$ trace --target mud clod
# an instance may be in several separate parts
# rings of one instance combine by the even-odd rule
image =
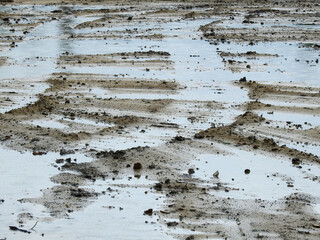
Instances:
[[[168,222],[167,225],[169,227],[175,227],[179,225],[179,223],[177,222]]]
[[[137,171],[137,170],[141,170],[142,168],[142,164],[140,163],[134,163],[133,169]]]
[[[162,184],[161,183],[157,183],[156,185],[155,183],[154,189],[158,191],[162,191]]]
[[[144,215],[147,215],[152,216],[153,212],[153,209],[149,209],[145,211],[144,210]]]
[[[298,158],[293,158],[292,161],[293,166],[294,165],[298,165],[302,163],[302,161]]]
[[[60,152],[61,157],[62,156],[67,155],[75,154],[75,152],[76,151],[72,150],[61,149]]]

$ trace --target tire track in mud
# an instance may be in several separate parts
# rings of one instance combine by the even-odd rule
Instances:
[[[139,128],[144,120],[149,125],[164,127],[171,125],[169,124],[160,122],[154,118],[150,120],[132,116],[113,116],[106,112],[105,101],[111,102],[112,107],[122,109],[125,107],[126,101],[118,101],[110,99],[95,99],[95,97],[89,96],[85,93],[81,95],[81,91],[90,88],[98,87],[118,89],[123,88],[128,90],[133,89],[147,89],[148,91],[159,90],[177,90],[177,84],[170,81],[163,81],[139,79],[132,80],[120,79],[114,76],[110,81],[110,76],[102,76],[102,79],[108,80],[101,80],[100,76],[58,73],[59,77],[49,79],[47,82],[51,85],[44,94],[38,95],[38,100],[34,103],[22,108],[12,110],[2,115],[2,125],[10,132],[4,134],[11,137],[6,138],[6,144],[20,148],[18,144],[24,148],[31,149],[35,153],[45,153],[49,151],[56,150],[66,146],[70,147],[75,146],[81,140],[86,140],[90,142],[94,135],[107,136],[113,133],[118,134],[125,131],[128,125],[135,125]],[[84,176],[79,176],[72,173],[63,172],[53,177],[52,180],[60,185],[43,191],[43,196],[39,198],[25,198],[20,200],[21,203],[36,203],[44,205],[49,211],[51,216],[56,218],[67,217],[74,211],[80,211],[100,194],[88,189],[82,187],[96,179],[96,175],[91,175],[98,169],[85,165]],[[55,115],[65,118],[75,119],[79,117],[107,123],[113,122],[116,126],[93,133],[87,131],[83,131],[75,133],[64,133],[63,131],[53,128],[45,128],[40,125],[34,126],[22,122],[29,120],[37,120],[42,119],[53,120]],[[158,112],[165,108],[168,104],[172,103],[172,99],[164,100],[150,100],[140,99],[139,103],[135,103],[137,109],[142,112],[146,111],[151,113]],[[148,58],[155,56],[158,57],[169,56],[166,52],[140,52],[109,55],[107,56],[117,59],[110,62],[115,63],[121,62],[123,58],[132,56],[135,58],[145,58],[145,54]],[[95,64],[104,60],[93,61],[92,59],[100,56],[92,55],[90,61],[90,56],[85,56],[80,59],[76,59],[77,64],[86,64],[85,60],[89,59],[89,63]],[[92,106],[98,106],[101,101],[101,110],[85,111]],[[118,176],[117,165],[111,172]],[[107,169],[102,178],[107,177],[110,170]],[[65,166],[60,169],[76,170]],[[155,167],[151,164],[148,169]],[[148,108],[144,109],[145,104]],[[97,80],[92,82],[91,79]],[[62,91],[66,91],[65,95]],[[68,158],[64,161],[69,161]],[[77,99],[81,96],[80,100]]]
[[[226,104],[212,101],[192,101],[174,100],[173,95],[185,88],[175,81],[151,79],[147,78],[135,79],[129,76],[58,72],[52,74],[46,82],[51,85],[33,104],[1,114],[0,121],[3,144],[19,150],[28,149],[36,153],[73,149],[92,157],[92,162],[78,163],[72,160],[72,156],[63,156],[55,162],[54,166],[62,172],[50,178],[57,186],[43,191],[43,196],[38,198],[24,198],[20,201],[45,205],[53,218],[66,218],[75,211],[80,211],[116,186],[112,181],[130,178],[145,178],[157,183],[136,186],[166,195],[166,201],[161,210],[154,210],[151,215],[159,220],[176,239],[232,238],[257,239],[261,238],[272,239],[300,238],[315,239],[319,238],[318,226],[319,216],[312,212],[313,206],[319,202],[317,198],[304,193],[293,193],[283,198],[270,201],[262,199],[239,199],[231,197],[223,197],[222,193],[241,192],[237,187],[222,181],[213,171],[209,179],[203,179],[193,175],[200,170],[191,163],[200,154],[209,153],[217,157],[231,155],[230,151],[220,147],[221,142],[231,148],[239,148],[249,152],[268,154],[271,158],[280,156],[298,166],[303,165],[305,161],[319,162],[318,156],[280,145],[272,139],[256,136],[254,132],[244,133],[238,129],[262,125],[266,120],[253,111],[264,108],[273,109],[283,108],[252,101],[241,107],[244,113],[238,116],[233,123],[223,126],[216,125],[200,132],[197,123],[209,121],[211,115],[226,108]],[[269,21],[275,16],[281,19],[287,17],[288,11],[275,11],[268,3],[264,3],[252,12],[249,1],[240,1],[227,6],[221,2],[172,4],[172,9],[162,5],[155,4],[141,10],[139,17],[131,16],[131,10],[125,6],[114,10],[102,9],[71,11],[74,16],[116,13],[115,17],[109,17],[119,25],[133,21],[171,22],[181,18],[191,20],[212,17],[232,17],[239,20],[236,12],[240,9],[260,16],[246,16],[247,21]],[[130,66],[146,72],[155,70],[168,71],[174,69],[176,63],[170,60],[171,52],[149,51],[137,51],[94,55],[64,54],[58,60],[58,67],[67,70],[73,66],[83,67],[87,65]],[[239,81],[238,86],[249,89],[249,97],[253,100],[260,100],[267,96],[273,95],[309,97],[317,102],[318,96],[317,89],[295,89],[285,86],[266,85],[254,82]],[[154,129],[161,129],[153,135],[158,138],[161,131],[174,130],[166,135],[154,146],[138,143],[138,147],[131,147],[124,149],[111,150],[103,143],[104,151],[95,146],[97,139],[121,138],[135,139]],[[259,35],[237,36],[244,29],[226,29],[222,26],[223,36],[217,33],[220,29],[214,23],[200,28],[204,33],[204,37],[213,40],[234,39],[238,41],[261,41]],[[67,121],[90,120],[96,123],[114,124],[108,127],[98,127],[83,123],[75,133],[64,130],[33,125],[25,121],[40,120],[46,121],[51,120],[61,123]],[[103,90],[117,92],[121,90],[142,94],[146,91],[156,96],[161,92],[166,92],[167,96],[163,99],[125,98],[110,98]],[[91,28],[104,27],[108,18],[103,18],[83,23],[74,28]],[[294,31],[284,27],[280,30],[288,30],[287,41],[292,34],[300,33],[309,40],[315,39],[316,34],[311,34],[306,31]],[[90,38],[119,38],[120,35],[113,35],[101,33],[82,35]],[[98,181],[104,181],[110,188],[103,191],[94,190]],[[168,36],[157,33],[146,34],[150,40],[164,39]],[[268,41],[279,40],[278,33],[267,35],[260,32]],[[139,30],[134,32],[126,31],[132,39],[143,35],[144,31]],[[49,12],[52,17],[64,16],[64,10]],[[186,122],[168,121],[172,117],[181,118]],[[67,36],[71,41],[79,37],[81,33]],[[70,129],[78,129],[75,122],[70,124]],[[145,206],[145,209],[156,209],[156,206]],[[298,109],[302,111],[313,111],[316,109]],[[286,108],[287,111],[294,111],[298,108]],[[129,184],[125,183],[121,187],[128,188]],[[158,15],[163,19],[157,20]],[[248,5],[243,9],[243,4]]]

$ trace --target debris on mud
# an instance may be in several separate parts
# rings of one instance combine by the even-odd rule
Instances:
[[[72,150],[61,149],[60,152],[61,157],[62,156],[66,155],[75,154],[75,152],[76,151]]]
[[[13,231],[20,231],[21,232],[30,234],[31,232],[27,230],[22,229],[14,226],[9,226],[10,230]]]
[[[153,213],[153,209],[152,208],[150,209],[146,210],[145,209],[144,214],[147,215],[151,216]]]
[[[72,186],[68,185],[59,185],[61,186],[56,186],[50,189],[43,190],[43,196],[39,198],[27,198],[19,200],[22,203],[35,203],[44,205],[50,212],[51,216],[60,218],[68,216],[72,211],[78,211],[83,208],[90,204],[90,202],[97,198],[98,194],[93,191]]]
[[[319,73],[319,4],[314,1],[253,1],[249,0],[229,1],[183,1],[147,2],[51,0],[40,1],[2,0],[0,12],[0,79],[0,100],[1,180],[10,183],[3,188],[0,204],[3,208],[0,219],[4,223],[0,230],[9,239],[32,232],[35,238],[45,236],[33,230],[34,222],[50,238],[57,238],[57,228],[60,237],[73,239],[88,238],[93,228],[97,238],[150,239],[319,239],[320,204],[319,185],[320,164],[319,120],[320,89],[317,77]],[[13,149],[24,161],[20,161],[7,149]],[[41,160],[41,170],[33,166]],[[101,222],[109,222],[101,227]],[[123,232],[124,225],[129,227]]]

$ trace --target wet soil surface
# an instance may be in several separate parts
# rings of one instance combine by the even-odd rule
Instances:
[[[0,194],[0,239],[141,239],[320,239],[320,216],[320,85],[319,4],[312,1],[208,1],[159,2],[73,1],[18,1],[0,1],[0,142],[0,179],[2,183]]]

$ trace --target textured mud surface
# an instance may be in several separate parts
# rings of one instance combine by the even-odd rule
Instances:
[[[70,1],[0,1],[0,159],[1,163],[0,220],[0,239],[189,239],[320,239],[320,88],[319,79],[320,37],[319,3],[311,1],[178,1],[174,2]]]

